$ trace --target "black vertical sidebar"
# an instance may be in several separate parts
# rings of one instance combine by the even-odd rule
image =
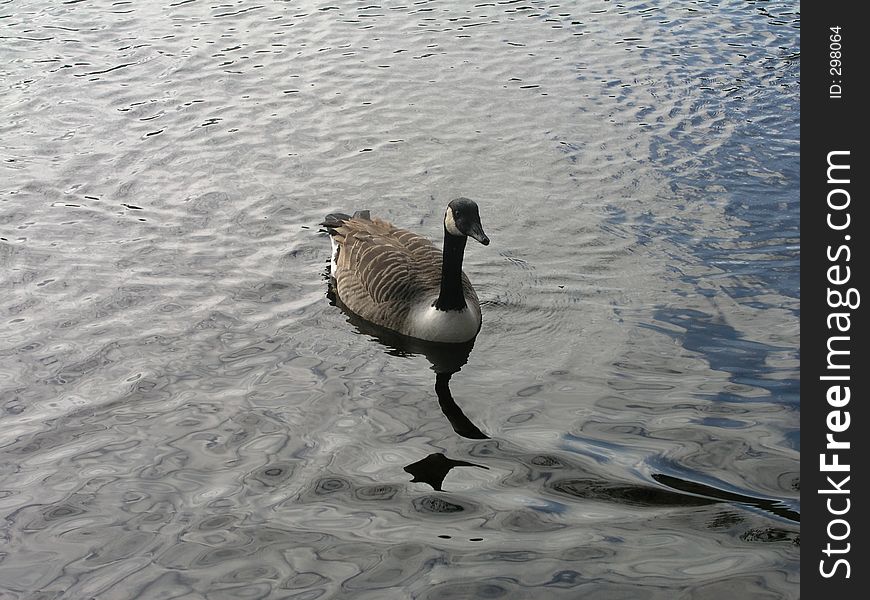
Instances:
[[[805,2],[801,18],[801,380],[801,589],[803,597],[848,600],[866,597],[870,576],[867,560],[870,534],[865,526],[868,507],[868,479],[867,458],[870,453],[870,420],[867,409],[870,367],[862,350],[870,346],[866,324],[870,298],[866,285],[870,261],[866,241],[870,231],[867,188],[870,171],[867,161],[868,97],[865,84],[868,32],[855,1]]]

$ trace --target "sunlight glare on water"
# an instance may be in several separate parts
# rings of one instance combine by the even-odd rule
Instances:
[[[0,598],[555,598],[799,598],[799,4],[795,2],[407,2],[29,2],[0,4],[2,176],[0,180],[0,478]],[[445,354],[393,340],[343,312],[328,289],[329,240],[317,225],[328,212],[364,210],[440,241],[444,206],[457,195],[476,199],[491,245],[468,244],[464,266],[482,302],[483,329],[472,347]]]

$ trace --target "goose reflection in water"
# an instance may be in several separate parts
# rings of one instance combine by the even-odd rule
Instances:
[[[618,481],[590,472],[583,465],[567,459],[530,451],[502,441],[487,443],[498,455],[529,467],[528,480],[544,480],[550,493],[563,498],[604,501],[632,507],[695,506],[715,504],[736,504],[757,509],[791,522],[800,522],[799,501],[754,496],[694,481],[692,477],[682,477],[664,465],[658,465],[662,472],[652,472],[651,477],[658,486]],[[457,434],[470,440],[491,440],[463,412],[454,400],[449,385],[452,376],[466,364],[474,345],[474,339],[464,343],[436,343],[410,338],[365,321],[344,307],[330,287],[326,295],[332,304],[342,309],[347,319],[360,333],[370,336],[384,346],[388,354],[404,357],[422,355],[428,359],[435,374],[435,389],[442,411]],[[473,467],[489,469],[485,466],[449,458],[442,453],[435,453],[405,467],[405,471],[412,475],[412,482],[422,482],[439,491],[447,474],[455,467]]]
[[[405,357],[421,355],[426,357],[435,373],[435,390],[441,410],[456,433],[462,437],[474,440],[491,439],[473,423],[464,413],[453,398],[449,385],[452,376],[459,371],[467,362],[474,345],[474,339],[463,343],[447,343],[429,342],[405,336],[366,321],[345,307],[330,285],[327,295],[331,304],[339,307],[344,313],[348,322],[356,328],[359,332],[372,338],[384,346],[387,353],[391,355]],[[433,489],[441,491],[444,478],[453,467],[474,467],[489,469],[485,466],[448,458],[442,453],[434,453],[421,460],[406,466],[404,470],[413,476],[412,482],[428,483]]]
[[[694,477],[682,477],[667,467],[651,474],[653,481],[660,486],[615,481],[589,472],[582,464],[549,455],[541,454],[500,441],[492,444],[497,455],[531,467],[528,477],[530,481],[545,480],[550,493],[563,498],[575,500],[582,499],[604,501],[632,507],[697,506],[713,504],[737,504],[753,508],[795,523],[800,522],[799,502],[782,499],[758,497],[698,482]],[[450,378],[464,366],[474,346],[474,339],[467,342],[447,344],[414,339],[365,321],[343,306],[330,287],[327,293],[330,303],[341,308],[350,324],[363,334],[372,337],[384,346],[388,354],[404,357],[422,355],[428,359],[435,374],[435,390],[441,410],[457,434],[470,440],[490,440],[489,436],[484,433],[463,413],[450,392]],[[405,467],[405,471],[413,476],[413,483],[426,483],[439,492],[445,477],[455,467],[490,468],[482,465],[449,458],[442,453],[435,453]],[[650,457],[649,462],[656,462],[656,457]],[[557,465],[551,469],[545,465]]]

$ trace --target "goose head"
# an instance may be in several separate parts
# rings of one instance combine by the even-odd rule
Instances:
[[[483,229],[480,219],[478,206],[475,202],[467,198],[456,198],[449,203],[445,214],[444,223],[445,231],[450,235],[458,237],[471,237],[484,245],[488,245],[490,241]]]

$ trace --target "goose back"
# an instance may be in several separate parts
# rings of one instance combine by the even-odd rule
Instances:
[[[385,220],[369,217],[368,211],[359,211],[352,218],[345,215],[329,215],[323,223],[332,237],[333,248],[332,275],[338,297],[349,310],[365,320],[412,337],[421,337],[415,324],[437,299],[441,283],[442,253],[429,239],[408,230],[396,227]],[[469,311],[476,314],[478,328],[480,311],[478,298],[467,276],[462,272],[462,288]]]

